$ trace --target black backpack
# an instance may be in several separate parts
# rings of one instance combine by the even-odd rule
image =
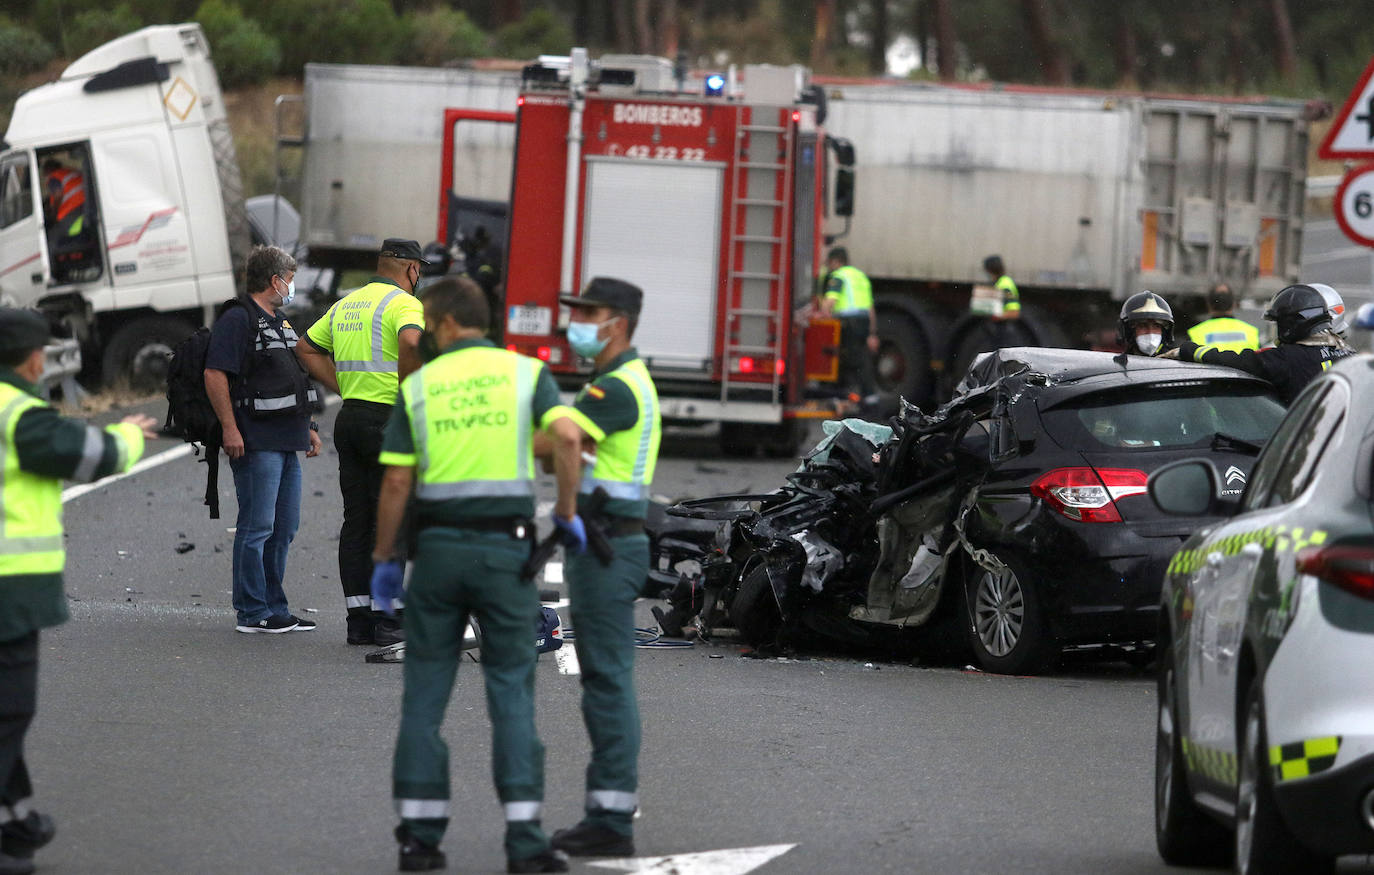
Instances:
[[[205,390],[204,373],[211,332],[211,328],[202,326],[196,329],[177,346],[169,362],[167,381],[168,412],[163,432],[190,442],[198,456],[201,452],[193,446],[199,443],[204,449],[204,461],[208,466],[206,491],[204,503],[210,510],[210,519],[220,519],[218,484],[219,454],[222,443],[222,426]],[[239,306],[240,302],[232,299],[220,307],[217,318],[233,306]]]

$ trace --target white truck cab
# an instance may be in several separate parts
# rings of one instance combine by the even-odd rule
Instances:
[[[98,354],[106,381],[124,376],[147,387],[159,384],[165,375],[165,360],[177,343],[236,292],[235,269],[246,253],[248,236],[238,168],[218,80],[199,24],[150,26],[105,44],[76,60],[55,80],[19,96],[0,153],[0,296],[19,306],[34,306],[69,325],[88,355]]]

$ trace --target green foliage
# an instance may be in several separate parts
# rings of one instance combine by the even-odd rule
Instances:
[[[194,16],[205,32],[211,48],[212,56],[222,84],[226,87],[233,87],[261,82],[273,73],[281,62],[282,53],[280,45],[276,39],[268,35],[257,21],[245,17],[239,7],[230,0],[204,0]]]
[[[488,35],[462,11],[441,7],[435,7],[428,10],[408,13],[402,19],[404,31],[400,61],[421,66],[443,66],[457,59],[483,56],[490,51]]]
[[[524,59],[533,58],[541,54],[566,54],[572,45],[573,37],[570,29],[562,19],[548,8],[539,8],[528,13],[520,21],[509,24],[499,29],[494,36],[497,54],[504,57]]]
[[[396,64],[403,33],[402,24],[386,0],[258,0],[259,7],[248,6],[246,11],[266,26],[268,31],[282,39],[282,72],[299,76],[307,62],[374,64]]]
[[[34,72],[41,69],[52,60],[54,53],[52,46],[39,35],[35,30],[0,19],[0,75],[15,76]]]
[[[64,28],[65,34],[64,44],[66,53],[73,58],[79,57],[89,51],[115,38],[139,29],[144,23],[126,2],[107,9],[96,8],[81,12],[72,18],[70,24]]]

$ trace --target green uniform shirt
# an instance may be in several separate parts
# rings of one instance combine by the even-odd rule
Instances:
[[[1009,276],[1005,274],[998,278],[994,286],[1003,292],[1003,314],[1018,313],[1021,308],[1019,300],[1019,290],[1015,283]]]
[[[417,523],[425,525],[460,525],[463,520],[494,517],[534,517],[534,502],[530,497],[506,497],[454,498],[442,500],[416,500]],[[403,400],[398,398],[384,432],[382,450],[385,465],[409,460],[411,465],[417,461],[409,412]],[[532,402],[532,423],[541,423],[545,413],[558,405],[560,400],[557,386],[548,370],[541,367]],[[476,346],[495,347],[488,339],[480,338],[459,341],[445,350],[445,354]]]
[[[16,424],[13,449],[17,453],[19,469],[39,476],[88,482],[128,469],[143,453],[142,431],[130,424],[115,424],[101,429],[62,415],[46,404],[23,411]],[[69,619],[60,572],[0,576],[0,641],[13,640],[37,629],[57,625]],[[40,398],[40,390],[9,369],[0,367],[0,381]]]
[[[631,347],[607,364],[606,368],[595,373],[589,383],[579,392],[571,409],[575,412],[572,419],[597,442],[602,441],[607,434],[631,428],[637,424],[640,414],[640,406],[633,392],[622,379],[609,376],[610,372],[639,357],[636,349]],[[647,512],[648,501],[611,498],[603,507],[603,512],[612,515],[643,519]],[[579,493],[578,500],[579,510],[590,499],[589,495]]]
[[[368,283],[337,301],[306,333],[306,340],[314,347],[333,356],[342,397],[347,400],[362,400],[388,404],[394,401],[398,388],[399,333],[408,328],[423,329],[423,308],[419,300],[383,277],[373,276]]]

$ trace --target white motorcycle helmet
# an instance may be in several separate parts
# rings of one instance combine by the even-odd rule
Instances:
[[[1331,326],[1333,331],[1341,337],[1345,337],[1349,326],[1347,321],[1345,304],[1339,293],[1329,285],[1318,283],[1306,283],[1309,287],[1319,292],[1325,302],[1327,310],[1331,318]]]

